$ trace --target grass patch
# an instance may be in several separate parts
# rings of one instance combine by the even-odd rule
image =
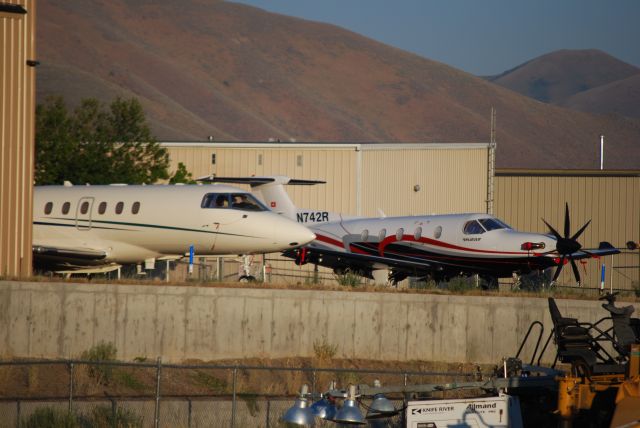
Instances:
[[[337,345],[334,345],[328,342],[326,335],[323,335],[321,339],[313,342],[313,348],[315,357],[323,361],[328,361],[332,360],[335,356],[337,352]]]
[[[78,417],[79,425],[81,427],[104,427],[141,428],[143,425],[143,418],[131,410],[121,407],[117,407],[114,412],[113,408],[106,406],[97,406],[92,409],[88,415],[83,414]]]
[[[357,274],[347,271],[342,274],[336,274],[335,279],[338,284],[342,286],[347,286],[353,288],[358,286],[362,284],[363,278]]]
[[[80,427],[76,418],[73,414],[65,410],[47,407],[43,407],[35,410],[29,417],[22,419],[19,424],[19,428],[73,428]]]
[[[118,384],[133,390],[137,392],[144,392],[148,387],[131,373],[127,371],[123,370],[116,370],[114,373],[115,382]]]
[[[81,358],[83,360],[98,362],[110,362],[115,361],[117,350],[114,344],[110,342],[105,342],[101,341],[96,345],[92,347],[88,350],[82,353]],[[88,372],[89,376],[95,379],[99,385],[107,385],[113,381],[113,366],[108,364],[98,364],[94,365],[89,365]]]
[[[227,382],[200,370],[198,370],[190,376],[196,383],[209,389],[214,392],[220,393],[225,392],[228,386]]]

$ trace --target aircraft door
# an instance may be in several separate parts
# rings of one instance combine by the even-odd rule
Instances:
[[[92,210],[94,199],[93,197],[84,197],[80,199],[76,208],[76,228],[82,231],[86,230],[90,230],[92,226]]]
[[[248,213],[237,209],[233,209],[235,201],[231,193],[209,193],[204,196],[201,204],[201,208],[205,209],[206,216],[209,221],[203,227],[213,234],[207,245],[210,251],[215,251],[217,246],[226,247],[230,244],[229,237],[242,232],[242,220],[246,218]]]

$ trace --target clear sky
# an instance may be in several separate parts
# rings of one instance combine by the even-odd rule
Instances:
[[[310,20],[334,24],[379,41],[455,67],[477,75],[498,74],[533,58],[558,49],[599,49],[633,65],[640,66],[640,0],[364,0],[233,0],[273,12]]]

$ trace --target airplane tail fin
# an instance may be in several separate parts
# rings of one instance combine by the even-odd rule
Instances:
[[[274,211],[280,213],[289,218],[295,221],[297,220],[297,209],[285,189],[283,185],[307,185],[322,184],[326,181],[312,180],[292,179],[286,176],[241,177],[223,177],[209,176],[197,179],[197,181],[201,181],[225,183],[249,184],[258,197],[260,197],[264,203]]]

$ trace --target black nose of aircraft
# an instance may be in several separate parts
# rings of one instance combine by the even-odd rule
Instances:
[[[557,240],[556,249],[560,256],[560,260],[552,281],[555,282],[559,276],[565,263],[566,258],[570,261],[576,281],[580,283],[581,278],[577,267],[574,260],[569,256],[572,254],[580,250],[583,246],[576,240],[584,231],[591,222],[591,219],[579,229],[574,235],[570,236],[570,221],[568,203],[565,204],[564,236],[560,235],[552,226],[543,219],[543,221]]]

